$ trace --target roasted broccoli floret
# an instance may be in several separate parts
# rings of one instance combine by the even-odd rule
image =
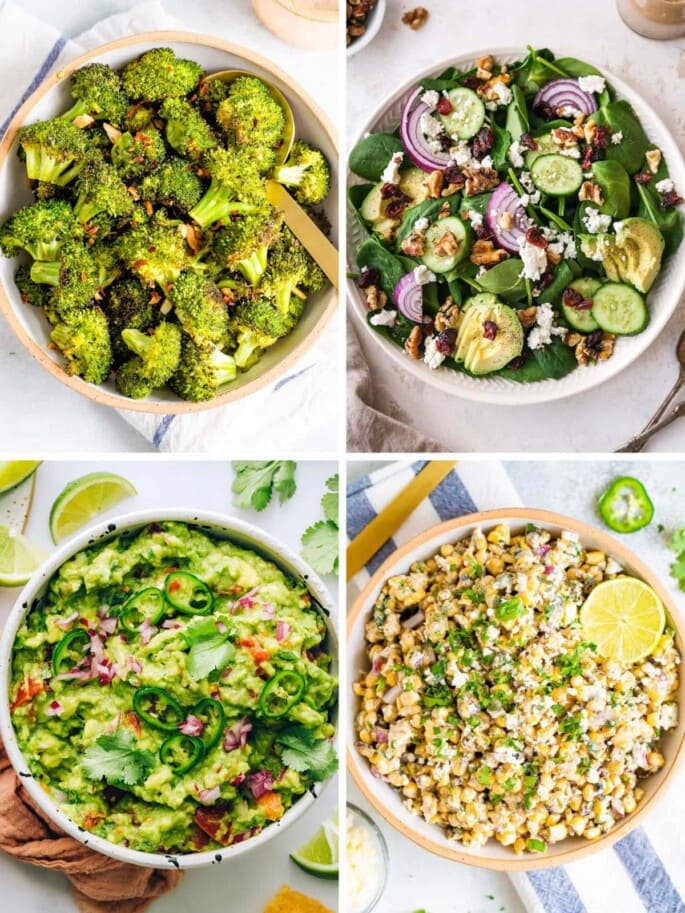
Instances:
[[[133,199],[114,166],[99,157],[93,157],[86,164],[76,180],[75,188],[77,197],[74,209],[75,216],[83,223],[88,223],[100,214],[104,215],[116,220],[131,214],[133,210]]]
[[[139,224],[124,232],[117,240],[116,245],[118,256],[125,266],[135,274],[147,285],[159,284],[165,289],[174,282],[181,272],[190,263],[187,247],[179,225],[168,223],[153,217],[147,224]]]
[[[211,183],[201,200],[190,212],[190,216],[203,228],[216,223],[226,223],[234,213],[249,213],[257,211],[264,203],[264,186],[250,153],[242,151],[217,149],[209,153],[204,160],[204,166],[211,178]]]
[[[28,179],[64,186],[74,180],[84,165],[89,148],[85,132],[62,120],[38,121],[20,129],[18,139],[25,161]]]
[[[51,291],[49,286],[38,284],[31,279],[31,266],[27,263],[20,265],[15,273],[14,280],[19,291],[22,301],[37,307],[44,307],[48,305],[50,301]]]
[[[270,251],[267,268],[260,285],[260,293],[271,300],[282,314],[287,315],[293,308],[297,311],[298,307],[296,299],[305,300],[308,294],[322,288],[326,282],[325,275],[300,243],[289,230],[284,230],[283,239]]]
[[[273,171],[273,178],[280,183],[294,190],[294,196],[303,205],[315,205],[323,201],[329,193],[330,187],[330,166],[324,154],[304,141],[299,140],[294,143],[289,157],[285,164],[276,166]]]
[[[174,208],[186,213],[199,202],[203,194],[203,186],[201,180],[188,162],[180,158],[173,157],[164,162],[150,174],[145,177],[139,188],[142,199]]]
[[[211,257],[220,270],[239,271],[253,287],[257,286],[266,268],[268,251],[278,238],[282,220],[281,215],[268,203],[255,212],[234,217],[215,233],[212,246]]]
[[[260,172],[266,173],[273,167],[279,148],[283,145],[286,120],[282,106],[269,89],[259,78],[252,76],[240,76],[231,83],[227,98],[219,104],[216,116],[218,125],[231,143],[249,150]]]
[[[186,96],[197,87],[203,72],[202,67],[196,62],[178,58],[171,48],[155,48],[145,53],[125,66],[122,73],[122,84],[125,92],[132,99],[139,99],[150,102],[160,102],[167,98]]]
[[[180,155],[196,159],[217,146],[217,139],[212,129],[195,107],[183,98],[168,98],[162,105],[160,109],[160,115],[166,122],[165,135],[170,146],[177,151]]]
[[[100,269],[89,247],[78,242],[69,241],[64,243],[59,253],[58,259],[51,261],[34,261],[31,270],[31,278],[33,282],[52,286],[51,303],[62,313],[78,308],[82,308],[92,300],[100,285]]]
[[[126,329],[121,333],[124,344],[136,355],[120,367],[116,375],[116,385],[119,392],[133,399],[146,398],[154,388],[164,385],[178,367],[181,350],[181,331],[175,324],[164,322],[158,325],[152,334],[147,334],[135,329]]]
[[[219,78],[202,78],[198,89],[196,100],[204,115],[215,122],[218,105],[228,97],[230,88],[230,84]]]
[[[69,239],[74,239],[82,235],[81,227],[75,218],[71,206],[65,201],[54,199],[34,203],[17,210],[0,229],[0,248],[5,257],[13,257],[25,250],[36,260],[51,260],[56,259],[64,242]]]
[[[227,306],[222,293],[212,280],[196,272],[186,271],[179,276],[169,292],[169,298],[174,307],[175,314],[184,331],[198,343],[210,342],[225,348],[229,340],[229,319]]]
[[[117,280],[109,287],[104,305],[104,309],[109,322],[112,348],[115,367],[130,357],[130,350],[123,341],[121,334],[126,328],[144,331],[152,327],[157,321],[159,311],[152,302],[152,296],[149,289],[144,288],[140,281],[133,277],[125,277]]]
[[[156,114],[154,109],[142,103],[139,103],[128,109],[123,124],[124,128],[130,133],[135,134],[140,131],[143,131],[149,127],[154,125]]]
[[[276,339],[246,326],[238,325],[237,344],[233,356],[237,366],[242,370],[246,370],[257,363],[265,350],[275,343]]]
[[[97,270],[98,278],[98,289],[102,290],[106,288],[119,278],[123,270],[117,246],[107,239],[99,240],[92,244],[90,248],[91,254]]]
[[[50,338],[61,351],[67,361],[66,369],[69,374],[81,376],[87,382],[98,384],[106,380],[110,372],[112,359],[108,324],[103,312],[98,308],[74,310],[65,316],[54,328]]]
[[[160,164],[166,156],[166,146],[162,135],[159,130],[152,126],[133,134],[127,132],[122,134],[113,145],[111,149],[111,161],[123,179],[131,181],[139,180]]]
[[[237,372],[235,360],[210,343],[196,343],[190,336],[183,336],[180,361],[176,371],[169,381],[169,387],[183,399],[197,402],[212,399],[221,387],[235,379]]]
[[[290,301],[288,310],[284,312],[279,309],[273,300],[262,297],[242,303],[238,308],[236,318],[248,328],[275,339],[286,336],[292,331],[302,315],[306,301],[293,296]]]
[[[92,118],[86,123],[92,123],[92,120],[105,120],[115,125],[121,124],[128,108],[128,99],[122,88],[120,76],[106,64],[94,63],[76,70],[71,77],[71,92],[76,104],[58,118],[71,123],[78,118]]]

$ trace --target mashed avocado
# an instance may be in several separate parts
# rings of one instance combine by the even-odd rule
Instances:
[[[163,523],[120,535],[79,552],[59,569],[17,633],[13,652],[12,715],[18,741],[34,776],[76,824],[108,840],[139,851],[185,853],[241,842],[275,821],[317,780],[326,779],[336,768],[328,710],[336,699],[336,684],[324,646],[326,628],[303,582],[289,579],[278,567],[252,552],[183,523]]]

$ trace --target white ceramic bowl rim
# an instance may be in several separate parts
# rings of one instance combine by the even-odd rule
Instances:
[[[299,556],[268,533],[238,518],[209,511],[161,508],[128,513],[90,526],[57,548],[38,570],[22,591],[12,609],[0,641],[0,734],[9,758],[25,789],[42,810],[64,831],[90,848],[117,860],[145,867],[187,869],[217,864],[259,847],[296,821],[319,797],[330,781],[316,784],[299,798],[280,820],[269,825],[260,834],[233,846],[191,854],[159,854],[132,850],[89,833],[66,816],[32,776],[17,743],[9,709],[9,689],[15,635],[36,598],[58,569],[71,557],[85,548],[110,538],[127,529],[133,529],[153,522],[178,521],[236,542],[262,554],[287,571],[294,572],[303,579],[323,614],[327,627],[331,653],[335,665],[337,661],[337,636],[331,613],[330,595],[320,578]]]
[[[400,348],[370,328],[365,319],[366,309],[353,278],[348,278],[347,289],[352,311],[366,337],[370,336],[385,354],[394,361],[398,370],[412,374],[419,380],[444,392],[470,400],[509,406],[527,405],[558,400],[587,391],[607,381],[629,367],[656,339],[672,317],[685,288],[685,240],[663,267],[655,287],[650,291],[652,306],[657,292],[660,304],[656,315],[653,309],[649,324],[641,334],[620,339],[625,355],[617,350],[612,358],[593,366],[579,367],[558,381],[550,378],[534,383],[519,383],[496,377],[472,378],[450,369],[432,370],[422,362],[407,357]],[[617,97],[626,99],[634,108],[641,121],[650,120],[646,128],[648,137],[662,148],[672,177],[678,186],[685,187],[685,160],[668,127],[641,95],[602,64],[597,67],[617,91]],[[525,48],[508,46],[454,55],[432,64],[405,81],[400,87],[393,89],[375,109],[352,143],[351,148],[369,133],[376,132],[392,106],[425,77],[439,73],[447,67],[469,64],[487,54],[511,60],[524,58]],[[347,233],[347,253],[350,276],[355,274],[356,240],[363,234],[352,205],[347,201],[347,224],[353,228]],[[348,165],[348,186],[365,182],[350,172]]]

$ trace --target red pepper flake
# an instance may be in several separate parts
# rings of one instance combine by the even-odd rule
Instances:
[[[496,337],[498,328],[495,322],[489,320],[485,320],[483,324],[483,337],[489,340],[494,340]]]
[[[542,249],[546,249],[548,246],[548,241],[544,236],[541,229],[537,226],[533,226],[526,232],[526,239],[528,243],[535,247]]]

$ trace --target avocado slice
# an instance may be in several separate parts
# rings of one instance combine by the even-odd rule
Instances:
[[[627,283],[643,294],[647,293],[653,284],[660,270],[664,246],[664,238],[655,224],[649,220],[637,217],[624,220],[619,235],[601,234],[593,236],[583,236],[581,243],[582,252],[591,258],[597,251],[602,251],[602,263],[607,277],[613,281]]]
[[[485,294],[475,296],[464,305],[464,315],[458,332],[454,358],[457,362],[462,362],[467,371],[478,376],[492,373],[504,367],[513,359],[521,355],[524,342],[523,328],[515,310],[497,300],[491,301],[494,296]],[[488,338],[485,332],[486,321],[495,325],[494,338]]]
[[[401,223],[401,218],[387,218],[386,209],[391,200],[383,199],[381,191],[384,185],[380,182],[374,186],[364,199],[360,208],[360,214],[372,231],[389,243],[392,239],[395,232]],[[427,173],[418,168],[413,167],[401,172],[399,189],[412,199],[411,207],[417,205],[428,198],[429,192],[426,185]]]

